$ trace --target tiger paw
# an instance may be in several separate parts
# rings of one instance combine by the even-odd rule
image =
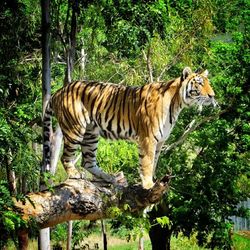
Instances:
[[[93,174],[93,179],[92,177],[91,182],[98,186],[110,188],[111,184],[112,186],[113,181],[111,180],[106,180],[100,177],[94,176]]]
[[[68,174],[68,178],[71,179],[83,179],[84,177],[84,175],[77,171],[76,171],[73,173]]]
[[[82,174],[77,170],[73,164],[67,163],[69,164],[65,164],[64,166],[67,173],[69,179],[82,179],[84,177],[83,174]]]
[[[119,187],[127,187],[128,185],[126,177],[125,177],[123,172],[121,172],[117,173],[114,177],[114,178],[113,182],[114,186]]]
[[[151,189],[154,185],[154,182],[152,181],[146,181],[148,182],[144,181],[142,184],[142,186],[143,188],[149,190],[147,189]]]

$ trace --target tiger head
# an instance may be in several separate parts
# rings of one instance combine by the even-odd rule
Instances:
[[[208,70],[206,70],[201,73],[194,73],[189,67],[185,67],[182,73],[181,79],[181,91],[182,99],[185,105],[188,106],[197,105],[201,110],[203,105],[207,105],[206,106],[210,105],[217,106],[217,104],[214,98],[215,95],[213,90],[211,86],[210,85],[208,77]]]

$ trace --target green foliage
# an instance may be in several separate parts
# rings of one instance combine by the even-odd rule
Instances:
[[[72,233],[73,231],[72,238],[72,244],[73,248],[74,248],[86,239],[90,234],[97,233],[97,231],[100,235],[100,226],[94,222],[80,221],[73,221],[73,228]],[[51,231],[51,238],[54,246],[62,246],[66,244],[68,225],[68,223],[63,223],[56,225]]]
[[[170,227],[170,221],[168,217],[167,216],[163,216],[161,217],[157,217],[156,220],[157,223],[160,224],[161,227]]]
[[[24,221],[18,213],[14,209],[14,205],[8,186],[7,182],[3,181],[0,181],[0,248],[2,249],[5,245],[10,237],[15,241],[17,240],[17,236],[16,233],[18,229],[26,227],[27,225],[26,221]]]
[[[107,35],[105,43],[105,47],[118,54],[118,56],[125,56],[129,57],[137,55],[146,43],[148,42],[155,32],[159,33],[163,38],[165,34],[165,29],[168,23],[168,18],[166,4],[162,1],[129,1],[122,1],[103,1],[102,15],[105,21]]]
[[[51,239],[53,243],[54,246],[62,246],[66,240],[67,238],[67,223],[62,223],[55,226],[55,227],[51,229]]]
[[[126,238],[127,241],[134,240],[135,240],[139,237],[142,237],[144,233],[149,231],[150,225],[148,219],[143,215],[142,214],[137,216],[132,215],[128,213],[124,213],[122,214],[117,214],[116,219],[111,221],[111,233],[112,235],[116,235],[122,238]]]
[[[0,92],[0,150],[0,176],[4,176],[8,170],[12,170],[16,171],[16,176],[23,180],[23,187],[28,183],[27,187],[30,191],[37,185],[37,170],[33,171],[34,166],[38,164],[38,158],[31,149],[31,141],[35,142],[38,138],[37,132],[33,125],[33,120],[39,115],[41,100],[38,99],[41,95],[38,87],[40,82],[37,79],[40,69],[40,63],[39,54],[36,50],[39,46],[39,42],[38,25],[40,21],[37,14],[39,13],[38,4],[34,1],[14,1],[12,5],[9,1],[4,1],[0,8],[1,18],[1,32],[0,41],[1,45],[0,54],[1,61],[0,70],[0,79],[1,83]]]
[[[72,245],[74,246],[78,244],[82,241],[91,233],[95,231],[95,228],[89,229],[87,227],[89,222],[83,221],[75,221],[73,224],[73,228],[72,233],[73,231],[72,240]]]
[[[249,249],[250,247],[250,242],[249,238],[236,234],[234,234],[233,237],[233,242],[236,249],[245,250]]]
[[[127,142],[123,140],[115,141],[108,141],[101,138],[98,148],[97,157],[98,165],[103,169],[108,172],[112,173],[116,173],[120,171],[124,171],[125,175],[129,182],[135,183],[137,178],[139,177],[138,170],[138,166],[139,162],[137,145]]]

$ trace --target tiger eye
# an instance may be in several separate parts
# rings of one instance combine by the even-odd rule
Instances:
[[[202,77],[197,77],[199,76],[195,77],[195,81],[200,85],[203,85],[204,84],[203,79]]]

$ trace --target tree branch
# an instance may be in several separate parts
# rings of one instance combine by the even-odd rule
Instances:
[[[119,207],[122,211],[126,210],[132,213],[141,211],[150,205],[158,202],[166,191],[168,189],[171,176],[166,175],[160,180],[158,180],[152,188],[148,190],[143,189],[141,185],[132,185],[127,187],[115,188],[112,186],[107,187],[107,183],[96,183],[83,179],[68,179],[63,183],[47,190],[41,192],[31,193],[27,195],[27,199],[25,203],[15,200],[15,206],[20,211],[23,218],[27,221],[33,219],[37,224],[39,228],[43,228],[55,226],[57,224],[70,220],[94,220],[111,217],[111,207]]]
[[[183,56],[184,52],[188,50],[190,46],[190,44],[187,44],[189,45],[183,47],[172,59],[170,62],[171,63],[166,64],[162,70],[160,74],[157,78],[157,81],[160,81],[165,72],[169,71],[173,66],[177,63],[181,56]]]
[[[148,82],[149,80],[149,82],[153,82],[153,71],[151,62],[150,58],[151,54],[151,47],[149,47],[147,53],[147,55],[144,50],[142,51],[144,59],[145,60],[147,64],[147,68],[149,76]]]

